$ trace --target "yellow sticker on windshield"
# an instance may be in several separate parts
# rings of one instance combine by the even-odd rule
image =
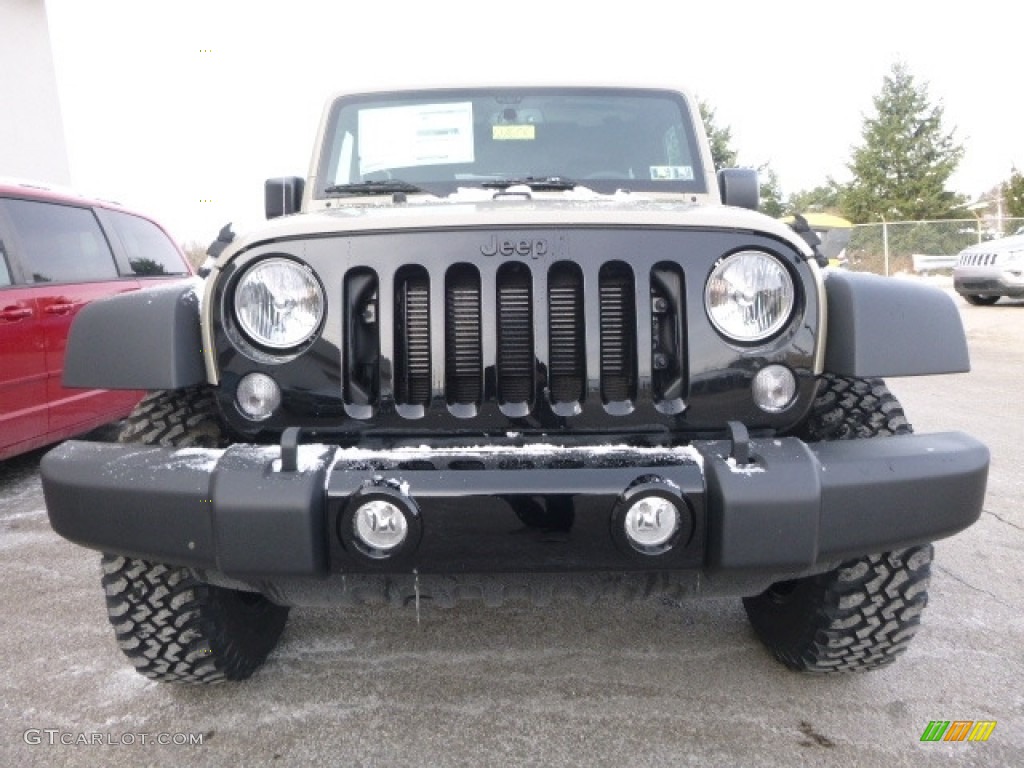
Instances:
[[[492,140],[516,140],[520,141],[525,140],[529,141],[534,140],[536,136],[535,132],[536,126],[532,124],[523,124],[519,125],[496,125],[492,126]]]

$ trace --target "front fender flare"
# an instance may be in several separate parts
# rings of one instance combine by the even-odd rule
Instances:
[[[202,350],[197,289],[193,282],[175,284],[126,293],[95,302],[84,307],[73,322],[67,346],[63,376],[64,386],[88,388],[158,390],[194,386],[207,380]]]
[[[970,371],[970,365],[966,338],[959,312],[952,298],[940,289],[913,281],[841,270],[827,270],[825,278],[828,309],[825,370],[838,375],[861,378],[942,374]]]

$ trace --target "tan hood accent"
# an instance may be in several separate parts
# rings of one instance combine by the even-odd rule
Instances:
[[[549,199],[481,201],[474,202],[452,201],[409,202],[402,204],[353,204],[345,199],[337,209],[297,214],[268,222],[265,227],[243,234],[226,250],[219,261],[222,265],[235,254],[262,243],[313,236],[338,235],[379,231],[548,227],[560,228],[591,227],[634,227],[738,229],[759,232],[785,240],[809,257],[811,253],[805,242],[786,225],[770,217],[745,209],[688,202],[644,199],[630,200],[621,195],[590,200],[553,200]]]

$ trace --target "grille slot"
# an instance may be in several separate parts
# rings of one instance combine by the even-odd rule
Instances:
[[[634,400],[636,396],[637,358],[635,294],[633,273],[627,265],[621,262],[611,262],[602,267],[599,274],[600,358],[601,392],[604,403]]]
[[[430,332],[429,279],[427,271],[419,266],[400,269],[395,279],[395,401],[400,404],[428,406],[431,394],[431,355]]]
[[[481,285],[479,273],[473,266],[463,264],[453,266],[447,273],[445,291],[446,313],[445,319],[446,381],[447,403],[452,404],[480,404],[482,397]]]
[[[497,353],[498,395],[500,403],[529,403],[533,401],[534,381],[534,366],[533,319],[531,275],[528,267],[520,263],[508,263],[499,268],[497,276],[497,330],[498,338]]]
[[[582,273],[578,265],[562,262],[553,266],[549,274],[548,285],[549,327],[549,385],[551,400],[555,403],[569,403],[583,401],[586,380],[585,357],[585,329],[583,283]]]
[[[379,360],[380,346],[377,317],[378,309],[378,277],[374,271],[366,268],[353,269],[346,277],[344,288],[345,323],[344,332],[344,398],[346,403],[359,407],[369,407],[376,404],[379,396]]]
[[[652,269],[650,286],[651,318],[652,384],[655,401],[674,411],[680,409],[685,392],[686,372],[683,344],[685,329],[681,302],[684,282],[682,269],[676,264],[659,263]]]

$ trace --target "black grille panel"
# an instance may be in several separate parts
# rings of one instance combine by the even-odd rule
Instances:
[[[509,418],[525,418],[544,409],[558,417],[570,417],[594,408],[614,417],[630,414],[642,396],[664,413],[678,413],[685,407],[686,379],[684,280],[679,264],[662,263],[637,273],[623,261],[608,261],[601,265],[562,261],[551,264],[511,261],[501,263],[453,264],[442,275],[417,264],[407,264],[387,273],[357,267],[345,273],[344,364],[342,393],[349,416],[367,420],[393,400],[399,419],[419,419],[440,408],[459,419],[470,419],[495,407]]]

